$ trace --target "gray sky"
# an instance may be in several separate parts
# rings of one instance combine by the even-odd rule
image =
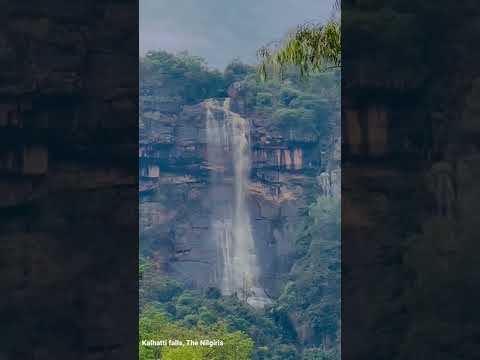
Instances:
[[[309,21],[324,21],[328,19],[331,13],[334,0],[140,0],[140,55],[149,50],[166,50],[172,52],[187,50],[192,54],[204,57],[211,66],[222,68],[230,61],[236,57],[246,62],[256,62],[256,51],[259,47],[272,41],[281,39],[286,33],[297,25]]]

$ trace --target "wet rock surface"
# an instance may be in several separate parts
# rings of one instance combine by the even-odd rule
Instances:
[[[148,110],[143,113],[144,129],[141,133],[140,152],[141,192],[140,198],[141,234],[141,253],[150,254],[156,249],[154,257],[157,263],[161,263],[163,271],[191,286],[198,287],[219,286],[218,263],[221,259],[217,246],[211,239],[213,207],[211,191],[215,193],[216,202],[231,201],[228,196],[234,184],[232,164],[227,161],[221,166],[214,166],[208,161],[206,125],[207,119],[207,101],[194,105],[184,105],[174,113],[165,112],[162,106],[157,107],[152,103],[148,102]],[[251,168],[247,197],[247,203],[260,271],[260,282],[268,296],[275,296],[279,290],[281,276],[289,271],[294,259],[293,243],[299,227],[302,223],[302,216],[314,193],[329,182],[321,181],[319,176],[323,173],[339,173],[339,121],[332,116],[330,131],[321,137],[302,129],[290,130],[280,127],[272,119],[258,116],[245,106],[241,94],[231,89],[230,109],[248,121],[250,129],[249,138]],[[213,173],[222,173],[223,182],[212,187],[212,177]],[[213,115],[220,121],[224,114],[219,110],[212,110]],[[232,159],[231,154],[225,152],[224,159]],[[143,94],[147,99],[151,94],[150,89]],[[334,182],[339,190],[339,175]]]

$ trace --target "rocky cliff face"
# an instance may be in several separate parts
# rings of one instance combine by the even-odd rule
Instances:
[[[219,287],[221,279],[221,258],[217,245],[212,239],[212,217],[216,217],[212,204],[214,196],[216,201],[231,201],[228,196],[234,183],[230,149],[225,150],[224,169],[217,169],[208,159],[207,120],[208,100],[192,106],[163,105],[150,100],[155,90],[144,86],[141,95],[143,127],[140,142],[140,209],[141,253],[152,255],[159,271],[163,271],[192,286],[212,286]],[[289,271],[294,257],[293,242],[306,207],[313,199],[312,194],[319,191],[329,194],[339,191],[340,130],[339,117],[333,110],[324,134],[317,135],[300,127],[295,129],[284,128],[270,118],[260,116],[246,106],[241,90],[233,86],[230,91],[230,110],[249,122],[250,169],[246,199],[259,270],[259,281],[268,295],[274,296],[279,289],[280,276]],[[223,181],[212,184],[212,173],[224,171]],[[226,116],[221,109],[212,110],[212,114],[219,123]]]

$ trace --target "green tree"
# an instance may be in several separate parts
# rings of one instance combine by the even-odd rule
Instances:
[[[258,69],[258,71],[263,79],[265,79],[269,70],[281,73],[287,68],[292,65],[298,67],[302,77],[314,72],[324,71],[330,68],[337,68],[341,66],[341,29],[339,21],[333,19],[324,24],[315,24],[309,23],[298,26],[297,29],[284,39],[279,45],[274,43],[263,47],[259,49],[258,55],[262,61]],[[339,11],[341,6],[341,0],[335,0],[333,8],[335,12]]]
[[[191,55],[187,52],[182,52],[175,54],[171,54],[165,51],[150,51],[144,57],[140,59],[140,66],[139,71],[140,81],[144,84],[149,84],[166,90],[165,96],[171,99],[176,97],[188,104],[193,104],[211,97],[225,96],[226,85],[224,77],[222,73],[218,71],[209,69],[206,62],[203,58]],[[155,99],[158,103],[165,99]]]
[[[154,360],[158,359],[167,360],[251,360],[254,344],[253,340],[243,332],[239,331],[231,331],[226,323],[221,321],[211,325],[198,325],[191,327],[187,327],[177,322],[168,319],[164,313],[152,306],[148,306],[142,311],[139,322],[140,337],[139,352],[139,360]],[[147,346],[142,344],[142,340],[159,340],[174,339],[182,341],[185,346]],[[218,343],[214,346],[189,346],[186,340],[195,340],[200,342],[202,340],[220,340],[223,344]]]
[[[324,71],[330,68],[338,68],[341,64],[341,28],[339,22],[333,20],[324,25],[312,24],[305,24],[297,27],[296,31],[289,35],[279,47],[271,46],[265,46],[259,49],[258,54],[262,61],[259,67],[259,72],[262,78],[266,80],[269,70],[275,73],[283,73],[287,67],[292,65],[298,67],[302,77],[314,72]]]

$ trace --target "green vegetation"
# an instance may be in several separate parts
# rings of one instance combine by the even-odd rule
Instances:
[[[223,297],[217,288],[211,288],[203,290],[191,290],[183,288],[180,284],[172,280],[161,276],[151,267],[145,272],[140,284],[141,321],[140,334],[141,339],[150,339],[158,332],[158,339],[164,338],[166,334],[171,334],[168,338],[189,339],[207,338],[212,339],[234,339],[237,343],[241,340],[244,345],[244,356],[236,359],[284,359],[277,353],[285,343],[292,349],[295,335],[293,331],[287,332],[275,320],[271,315],[258,311],[243,303],[235,297]],[[190,349],[202,354],[205,349],[198,347]],[[150,359],[148,356],[140,359]],[[148,355],[153,350],[149,349]],[[162,324],[157,326],[155,322]],[[215,357],[205,357],[210,359]]]
[[[184,346],[146,346],[140,342],[139,351],[139,360],[155,360],[159,358],[167,360],[184,360],[188,359],[197,360],[208,360],[213,359],[224,360],[246,360],[251,358],[253,346],[253,341],[241,331],[230,331],[225,323],[218,322],[213,326],[208,326],[204,323],[194,326],[190,324],[185,325],[178,322],[171,321],[161,312],[151,307],[143,310],[140,317],[139,327],[140,331],[140,340],[154,340],[158,341],[181,340]],[[212,341],[213,346],[206,345],[202,346],[189,346],[187,340],[196,341],[208,340]],[[221,342],[215,343],[215,340],[220,340]]]
[[[139,266],[140,286],[140,340],[172,338],[187,339],[222,339],[226,344],[222,347],[140,347],[140,360],[155,359],[161,354],[161,359],[200,359],[331,360],[340,358],[339,332],[340,308],[340,252],[339,199],[318,197],[313,190],[312,203],[305,213],[303,225],[295,243],[296,258],[291,273],[286,276],[280,296],[265,310],[256,310],[234,297],[222,296],[217,288],[191,289],[161,274],[147,250],[143,251]],[[209,69],[202,59],[183,53],[174,55],[159,51],[147,54],[141,61],[140,76],[142,94],[141,105],[141,122],[143,111],[148,111],[149,102],[155,103],[155,107],[175,111],[176,107],[196,103],[212,97],[226,97],[231,90],[241,98],[249,115],[267,120],[275,127],[304,130],[318,136],[328,132],[329,117],[338,110],[340,95],[339,71],[333,71],[311,74],[307,81],[295,67],[284,67],[281,79],[273,77],[263,81],[259,78],[255,68],[237,61],[232,62],[223,73]]]
[[[276,73],[282,73],[286,67],[293,65],[299,69],[302,76],[308,75],[314,72],[319,72],[324,71],[329,68],[336,68],[340,66],[341,60],[341,33],[340,24],[333,20],[324,25],[313,24],[306,24],[298,27],[296,31],[285,39],[285,41],[277,48],[266,46],[259,49],[258,54],[262,61],[259,71],[260,75],[265,79],[271,69]]]
[[[142,113],[149,110],[151,104],[155,104],[156,109],[160,108],[168,112],[180,111],[181,106],[198,103],[208,98],[228,96],[228,89],[234,88],[239,90],[247,108],[255,112],[261,117],[274,119],[281,126],[288,128],[303,128],[316,134],[321,133],[324,125],[333,108],[339,105],[340,93],[339,71],[333,71],[310,75],[308,81],[302,80],[298,69],[294,67],[285,68],[281,79],[272,77],[265,81],[261,81],[256,71],[255,67],[241,63],[237,59],[228,65],[223,73],[209,69],[202,58],[192,56],[185,52],[175,55],[162,51],[148,53],[140,62],[141,99],[140,104],[140,127],[144,128]]]
[[[283,291],[276,304],[276,311],[287,313],[294,316],[300,323],[308,326],[311,331],[308,340],[312,343],[326,347],[332,357],[340,351],[339,337],[340,327],[340,204],[339,198],[327,197],[319,197],[309,208],[303,231],[299,235],[296,244],[297,260]]]
[[[221,339],[226,342],[223,348],[186,347],[181,349],[171,347],[149,348],[141,347],[141,360],[155,359],[155,352],[166,351],[162,355],[166,359],[234,359],[228,355],[236,352],[237,359],[269,359],[273,360],[294,359],[339,359],[340,283],[339,199],[320,197],[310,207],[306,213],[304,226],[296,243],[297,261],[281,295],[271,306],[263,311],[256,310],[233,296],[225,297],[215,288],[200,290],[186,289],[177,281],[161,276],[147,258],[141,258],[140,303],[140,340],[166,338],[189,339]],[[307,335],[299,334],[292,320],[309,330]],[[233,344],[241,345],[240,349],[234,350]]]
[[[218,71],[208,69],[206,62],[202,58],[190,55],[186,52],[182,52],[174,55],[164,51],[148,52],[145,57],[141,59],[139,74],[141,83],[146,84],[160,85],[164,89],[168,91],[167,96],[174,97],[187,104],[193,104],[210,97],[218,97],[225,96],[226,85],[223,75]]]
[[[312,75],[309,81],[303,81],[299,78],[298,73],[294,68],[284,73],[283,79],[271,78],[267,81],[262,81],[254,74],[249,75],[236,86],[241,89],[247,107],[256,112],[258,116],[273,119],[281,127],[299,129],[303,128],[312,132],[317,135],[321,133],[329,116],[338,104],[340,91],[338,72],[332,72]]]

